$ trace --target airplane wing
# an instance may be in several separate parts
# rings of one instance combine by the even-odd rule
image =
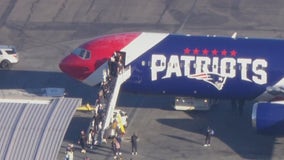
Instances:
[[[266,89],[266,91],[255,99],[257,101],[271,101],[277,99],[283,99],[284,97],[284,78],[281,79],[281,80],[274,85],[272,86],[268,86]]]

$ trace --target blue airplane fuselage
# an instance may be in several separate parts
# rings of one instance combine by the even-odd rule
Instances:
[[[265,91],[267,87],[274,85],[282,79],[284,74],[284,56],[282,52],[284,51],[284,40],[272,39],[258,39],[242,38],[214,37],[198,36],[176,35],[168,35],[167,37],[132,62],[130,63],[132,70],[132,74],[129,80],[124,84],[124,88],[130,91],[161,94],[162,93],[168,94],[201,97],[206,97],[246,99],[253,99],[260,95]]]

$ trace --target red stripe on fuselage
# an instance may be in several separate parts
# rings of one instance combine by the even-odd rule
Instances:
[[[135,32],[131,33],[127,33],[115,34],[98,37],[83,44],[78,47],[83,48],[91,52],[91,58],[89,59],[83,59],[77,55],[71,54],[64,59],[62,61],[59,66],[61,70],[70,76],[78,80],[83,80],[85,79],[108,60],[109,60],[112,55],[113,55],[115,51],[119,51],[141,34],[140,32]]]

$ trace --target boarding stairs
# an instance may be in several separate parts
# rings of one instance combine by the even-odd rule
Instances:
[[[115,109],[117,102],[117,98],[118,100],[119,93],[121,86],[124,82],[130,78],[131,74],[131,66],[130,66],[123,68],[122,72],[118,74],[117,78],[116,78],[114,87],[111,94],[108,102],[106,106],[106,115],[104,123],[102,124],[103,128],[102,129],[102,135],[101,133],[102,137],[107,128],[108,129],[111,123],[111,120],[113,116],[113,113]]]

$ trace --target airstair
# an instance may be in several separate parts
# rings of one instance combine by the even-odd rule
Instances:
[[[130,78],[131,74],[131,66],[129,66],[127,67],[122,69],[121,73],[118,74],[117,77],[112,80],[113,86],[110,91],[111,93],[109,96],[107,104],[106,102],[105,110],[106,108],[105,120],[104,120],[102,125],[102,129],[99,140],[99,141],[103,142],[102,141],[106,131],[110,126],[114,111],[116,106],[119,93],[121,86],[126,80]],[[108,135],[105,136],[108,137]]]

